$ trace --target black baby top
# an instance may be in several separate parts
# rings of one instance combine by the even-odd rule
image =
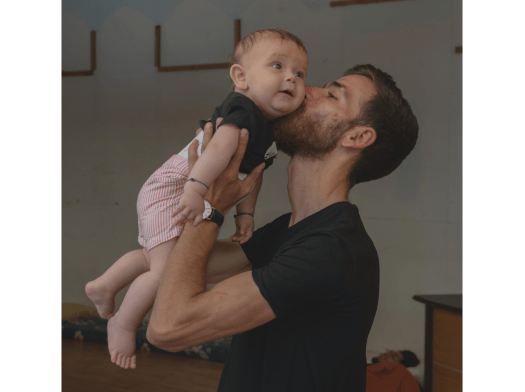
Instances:
[[[266,162],[265,170],[272,164],[277,151],[274,141],[271,125],[254,101],[242,94],[237,92],[231,92],[220,106],[216,107],[210,120],[214,126],[214,133],[216,120],[219,116],[223,118],[222,124],[235,124],[239,129],[246,128],[249,133],[249,139],[245,154],[239,170],[242,173],[249,173],[262,162]],[[200,120],[200,127],[204,129],[207,120]]]

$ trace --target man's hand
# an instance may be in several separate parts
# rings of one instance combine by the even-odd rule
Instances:
[[[242,181],[238,179],[239,168],[245,152],[248,141],[248,132],[245,128],[240,131],[238,147],[229,164],[210,187],[205,197],[216,210],[224,216],[237,202],[250,193],[251,189],[266,165],[262,163],[257,167]],[[198,143],[194,142],[190,147],[188,151],[188,167],[190,172],[198,157],[197,153]],[[207,123],[204,130],[204,139],[202,144],[201,151],[203,152],[208,142],[211,138],[212,129],[211,123]],[[217,126],[222,120],[222,118],[217,118]]]

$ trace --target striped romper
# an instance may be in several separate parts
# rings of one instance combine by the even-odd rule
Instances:
[[[141,189],[138,196],[137,205],[139,236],[138,234],[138,242],[149,251],[152,248],[175,237],[181,236],[183,225],[175,225],[173,214],[183,193],[185,183],[188,176],[188,148],[196,138],[199,142],[198,154],[200,157],[203,132],[202,132],[194,139],[179,153],[174,155],[150,176]]]

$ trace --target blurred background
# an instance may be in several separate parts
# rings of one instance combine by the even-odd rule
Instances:
[[[84,291],[86,282],[99,276],[124,253],[138,248],[136,202],[138,192],[147,178],[170,157],[184,147],[194,135],[200,119],[207,119],[231,89],[228,69],[159,73],[154,65],[155,25],[162,25],[161,64],[165,66],[228,62],[233,49],[235,19],[241,19],[241,37],[260,29],[283,28],[299,36],[305,43],[309,56],[307,85],[320,86],[340,77],[347,68],[357,64],[370,63],[392,75],[416,114],[420,125],[419,139],[415,149],[397,170],[386,178],[356,186],[350,194],[350,201],[358,206],[366,228],[379,253],[381,272],[379,308],[368,341],[368,349],[382,352],[385,348],[413,350],[420,359],[424,357],[425,307],[411,298],[417,294],[460,294],[462,289],[462,54],[455,48],[462,47],[462,0],[410,0],[335,7],[323,0],[199,0],[151,1],[129,0],[62,0],[62,71],[90,70],[90,30],[96,30],[96,69],[92,76],[62,77],[62,302],[91,305]],[[267,171],[257,206],[255,222],[257,228],[290,211],[286,186],[288,157],[281,153],[271,169]],[[227,216],[218,238],[226,238],[234,232],[233,212]],[[117,298],[117,307],[125,296],[123,291]]]

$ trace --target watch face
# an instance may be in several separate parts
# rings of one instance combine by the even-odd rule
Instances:
[[[204,202],[205,208],[203,214],[203,219],[207,219],[210,215],[212,212],[212,208],[210,204],[207,200],[204,200]]]

